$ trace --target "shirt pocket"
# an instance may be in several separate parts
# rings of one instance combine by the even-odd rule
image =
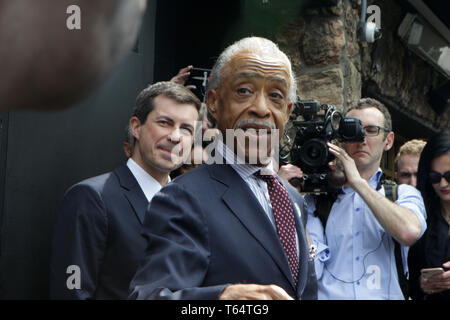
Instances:
[[[385,231],[374,217],[369,217],[365,219],[361,232],[363,241],[362,242],[363,249],[371,251],[377,249],[380,245],[381,240]],[[366,213],[372,215],[371,211]]]

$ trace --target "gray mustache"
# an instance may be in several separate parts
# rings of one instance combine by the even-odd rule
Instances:
[[[237,128],[241,128],[247,125],[251,124],[259,126],[263,126],[268,128],[271,130],[275,130],[276,128],[275,124],[271,123],[273,122],[265,121],[260,121],[252,119],[243,119],[238,122],[236,126]],[[264,129],[263,127],[262,129]]]

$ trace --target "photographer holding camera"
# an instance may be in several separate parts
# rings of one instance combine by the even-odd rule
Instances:
[[[364,136],[363,141],[343,143],[343,148],[328,142],[328,152],[338,159],[342,166],[346,180],[346,184],[339,188],[327,210],[315,210],[323,207],[323,202],[312,195],[308,195],[308,220],[307,229],[317,248],[316,264],[319,292],[319,299],[404,299],[397,272],[397,265],[394,250],[395,242],[399,242],[400,266],[407,272],[407,254],[409,247],[421,237],[426,228],[424,203],[420,193],[414,188],[408,185],[401,185],[396,189],[398,196],[394,203],[385,197],[387,187],[383,182],[380,164],[383,153],[392,147],[394,141],[390,113],[383,104],[374,99],[366,98],[361,100],[347,111],[346,116],[360,118]],[[339,170],[336,163],[329,163],[332,173]]]

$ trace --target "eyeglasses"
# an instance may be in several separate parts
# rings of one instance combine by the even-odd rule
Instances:
[[[363,127],[366,137],[367,136],[376,136],[379,134],[380,130],[382,130],[386,132],[389,132],[390,130],[384,127],[379,126],[375,125],[370,125]]]
[[[446,181],[450,183],[450,171],[448,171],[442,174],[439,173],[434,171],[430,171],[432,172],[429,172],[429,179],[432,185],[440,182],[442,178],[443,177],[444,177]]]

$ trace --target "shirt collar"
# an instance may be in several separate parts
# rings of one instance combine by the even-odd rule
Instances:
[[[155,179],[136,163],[133,159],[129,158],[127,162],[127,166],[130,170],[137,181],[144,194],[149,202],[150,202],[153,197],[162,187],[156,179]],[[168,183],[171,180],[169,175]]]
[[[377,185],[381,178],[383,173],[380,167],[378,169],[371,177],[368,182],[371,187],[375,189],[376,189]],[[356,192],[350,187],[342,187],[342,188],[343,193],[347,193]]]
[[[374,188],[376,188],[383,174],[383,173],[381,169],[382,168],[378,168],[378,169],[372,176],[369,180],[369,184]]]
[[[219,154],[224,158],[226,164],[228,164],[232,166],[234,170],[238,172],[243,179],[250,178],[255,173],[261,169],[262,174],[270,174],[274,175],[275,173],[273,167],[273,159],[266,167],[259,167],[247,164],[240,163],[236,154],[231,150],[230,150],[226,144],[224,144],[222,140],[218,139],[217,147],[216,149]]]

